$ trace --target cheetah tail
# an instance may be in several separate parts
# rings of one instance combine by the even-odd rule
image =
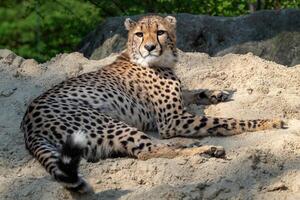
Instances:
[[[54,177],[58,181],[63,185],[69,190],[75,192],[84,193],[92,191],[92,189],[86,181],[78,175],[78,170],[80,162],[86,142],[85,134],[81,131],[75,133],[71,136],[68,136],[66,141],[61,150],[60,155],[57,161],[57,166],[59,170],[60,171],[64,173],[60,174],[62,173],[55,173]]]
[[[256,131],[266,130],[271,129],[285,129],[286,127],[286,126],[285,122],[279,119],[258,119],[256,120],[237,120],[233,123],[231,123],[231,127],[228,129],[233,131],[233,134],[238,134],[247,131],[251,132]]]
[[[211,127],[207,129],[207,131],[203,134],[211,135],[228,136],[233,135],[240,134],[244,132],[251,132],[264,130],[273,129],[283,129],[287,128],[287,126],[284,121],[283,121],[279,119],[267,119],[245,120],[241,120],[230,118],[207,118],[210,123]]]

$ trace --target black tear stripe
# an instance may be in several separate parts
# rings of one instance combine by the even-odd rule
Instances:
[[[144,41],[144,35],[142,38],[142,42],[139,44],[138,49],[138,53],[139,53],[142,58],[143,56],[140,51],[140,48]],[[140,27],[140,28],[143,32],[143,27],[144,23],[142,23]]]
[[[163,50],[162,47],[161,43],[160,43],[158,35],[156,33],[156,38],[158,43],[160,47],[159,57],[160,56],[161,56]],[[158,24],[156,24],[157,28],[158,31]]]
[[[139,46],[138,49],[138,51],[141,57],[143,57],[143,56],[140,51],[140,48],[144,41],[144,37],[143,36],[142,41]]]

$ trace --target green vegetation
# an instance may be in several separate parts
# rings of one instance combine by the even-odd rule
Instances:
[[[6,4],[1,6],[0,11],[0,18],[2,19],[0,22],[0,48],[8,48],[14,51],[18,54],[26,58],[34,58],[40,61],[44,61],[58,53],[72,51],[80,41],[82,37],[92,30],[99,21],[99,9],[87,2],[76,0],[55,0],[51,1],[23,0],[24,1],[17,0],[13,1],[9,0]]]
[[[81,39],[98,24],[107,17],[125,15],[131,15],[147,13],[180,13],[205,14],[217,16],[236,16],[263,9],[300,8],[300,0],[54,0],[50,1],[42,0],[0,0],[0,48],[7,48],[26,58],[34,58],[41,62],[46,60],[58,53],[69,52],[75,49]]]

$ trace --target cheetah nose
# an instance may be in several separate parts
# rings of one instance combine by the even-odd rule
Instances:
[[[150,52],[156,48],[156,45],[151,44],[147,44],[143,47]]]

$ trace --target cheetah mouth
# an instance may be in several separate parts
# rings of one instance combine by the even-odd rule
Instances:
[[[149,54],[145,56],[143,57],[145,58],[158,57],[160,56],[158,55]]]
[[[145,58],[143,59],[150,58],[156,58],[160,56],[160,54],[158,53],[149,53],[146,55],[141,57]]]
[[[152,52],[143,52],[145,53],[141,52],[140,51],[140,56],[144,59],[151,58],[149,59],[153,58],[157,58],[161,56],[161,51],[154,51]]]

